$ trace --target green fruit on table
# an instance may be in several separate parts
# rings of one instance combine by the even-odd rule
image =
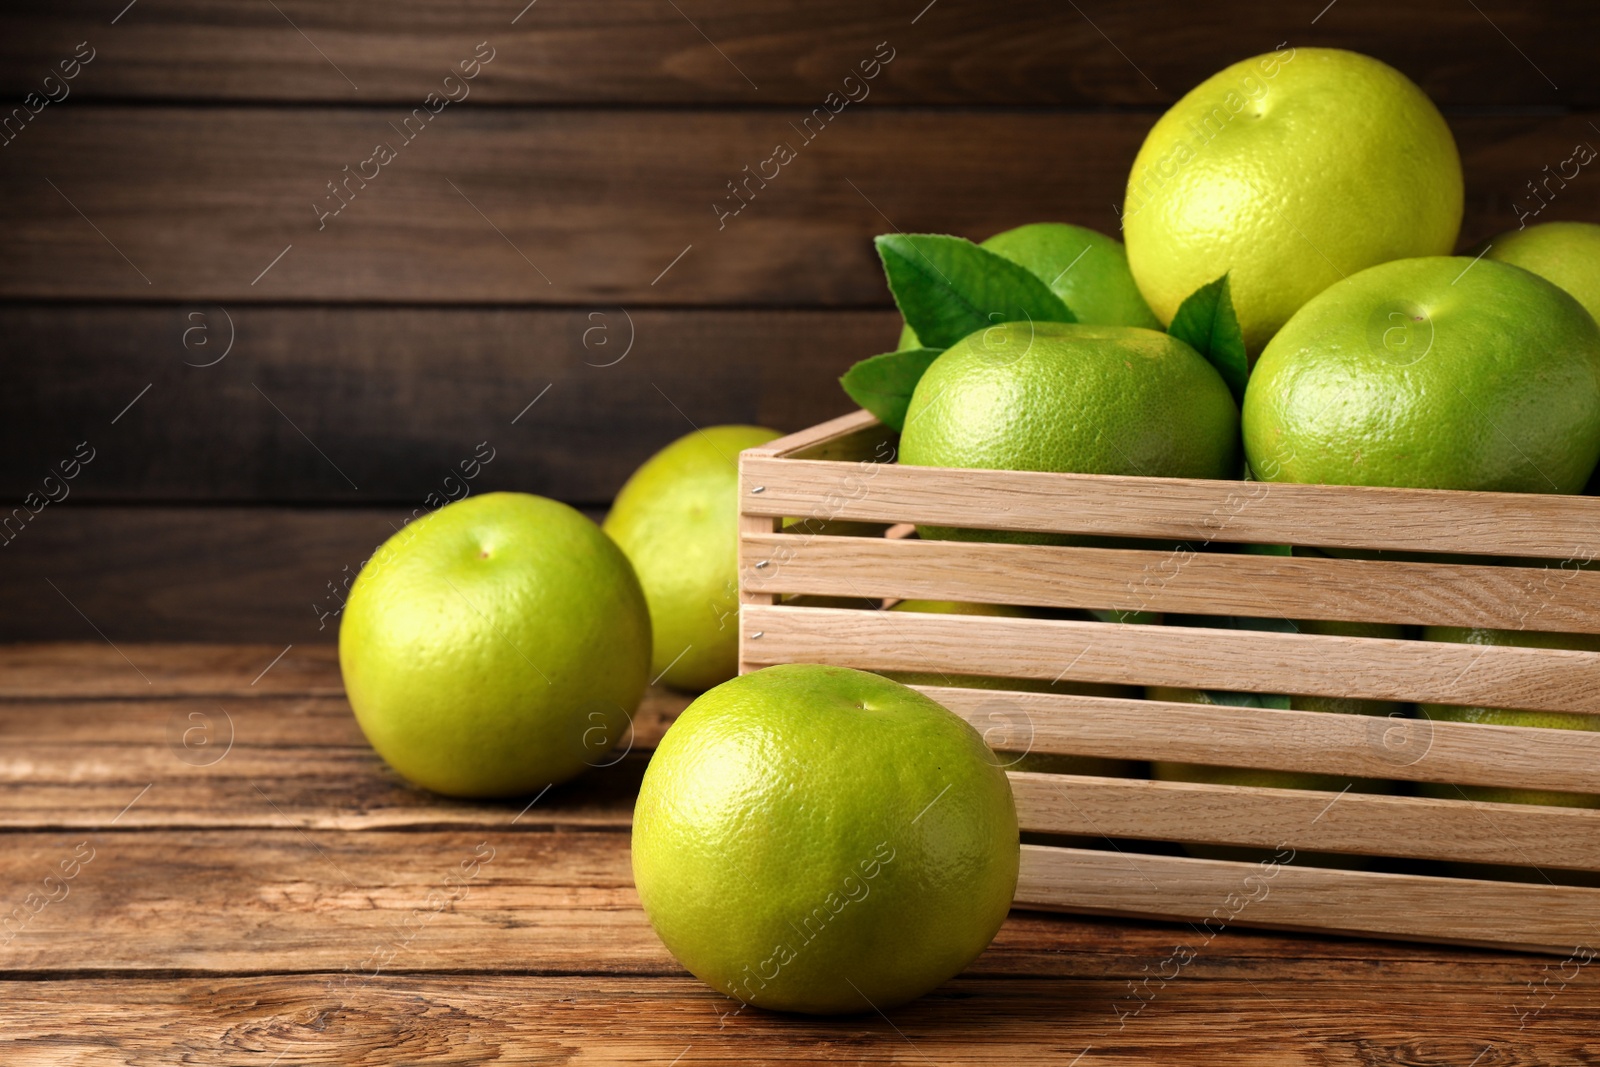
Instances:
[[[1341,278],[1392,259],[1449,254],[1455,244],[1463,210],[1463,180],[1457,149],[1445,120],[1424,93],[1401,73],[1371,57],[1337,49],[1290,48],[1234,63],[1191,90],[1154,125],[1135,159],[1127,187],[1122,223],[1130,268],[1145,298],[1163,323],[1170,323],[1184,298],[1226,273],[1246,347],[1255,354],[1304,303]]]
[[[1238,410],[1221,375],[1192,348],[1171,336],[1142,328],[1021,321],[973,333],[939,355],[919,381],[910,402],[898,459],[905,464],[967,468],[1205,478],[1231,478],[1238,470]],[[1044,536],[930,529],[923,536],[992,540],[1048,540]]]
[[[816,1013],[887,1010],[930,991],[965,968],[988,944],[1006,917],[1015,889],[1020,856],[1017,817],[1005,773],[973,727],[939,704],[881,676],[843,668],[790,663],[743,675],[700,696],[667,731],[644,776],[634,816],[632,869],[644,909],[668,950],[697,977],[731,997],[770,1009]]]
[[[1486,258],[1518,266],[1542,277],[1568,292],[1596,319],[1600,321],[1600,225],[1583,222],[1549,222],[1498,235],[1487,243]]]
[[[647,685],[650,648],[649,618],[643,594],[626,558],[593,522],[565,504],[526,494],[500,492],[466,498],[410,523],[383,545],[359,574],[345,607],[339,633],[339,656],[346,692],[360,726],[375,750],[404,778],[441,794],[472,797],[522,796],[570,778],[598,760],[622,737]]]
[[[737,564],[738,539],[737,458],[741,450],[764,444],[780,436],[777,431],[755,426],[729,425],[696,430],[669,445],[647,460],[625,483],[602,526],[631,560],[648,601],[653,632],[651,676],[675,688],[703,691],[737,674],[738,625]]]
[[[1089,228],[1061,223],[1034,223],[1003,231],[981,242],[981,247],[1022,266],[1049,285],[1082,324],[1136,326],[1159,330],[1162,325],[1143,298],[1129,270],[1126,253],[1120,242]],[[907,324],[902,331],[898,347],[903,350],[921,347],[915,332]]]
[[[1422,704],[1419,709],[1431,720],[1510,726],[1540,727],[1600,732],[1600,716],[1577,713],[1548,712],[1432,704]],[[1428,627],[1423,632],[1423,639],[1484,646],[1501,646],[1600,652],[1600,635],[1518,631],[1478,628]],[[1459,799],[1463,796],[1474,801],[1580,807],[1600,807],[1600,796],[1548,791],[1478,786],[1457,786],[1423,783],[1418,787],[1424,794],[1449,799]]]
[[[1525,270],[1497,262],[1457,256],[1393,261],[1367,270],[1329,287],[1295,314],[1265,349],[1248,384],[1242,418],[1245,451],[1254,478],[1264,481],[1573,494],[1581,490],[1600,457],[1600,328],[1571,295]]]

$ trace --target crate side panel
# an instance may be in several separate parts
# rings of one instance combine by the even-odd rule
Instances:
[[[1137,611],[1600,633],[1600,573],[1552,562],[1547,566],[1505,566],[1205,553],[1184,547],[1150,550],[938,541],[816,537],[801,541],[787,535],[748,536],[741,549],[752,564],[740,572],[747,589],[761,592],[967,601],[1060,608],[1095,608]]]
[[[837,499],[837,518],[983,529],[1146,538],[1203,545],[1214,541],[1440,553],[1542,557],[1586,563],[1600,556],[1600,498],[1567,496],[1268,483],[914,467],[881,462],[865,480],[848,465],[812,460],[754,456],[750,471],[767,490],[759,497],[741,496],[741,511],[770,515],[806,514],[826,499]],[[844,491],[853,472],[857,483]]]
[[[1260,847],[1520,866],[1600,870],[1600,810],[1346,792],[1248,787],[1011,771],[1011,782],[1023,831]]]
[[[815,662],[873,670],[937,671],[1051,681],[1061,679],[1118,684],[1172,686],[1222,691],[1302,694],[1600,714],[1600,653],[1252,631],[775,606],[747,605],[741,615],[749,663]]]
[[[1156,760],[1359,777],[1600,794],[1600,733],[1358,715],[950,687],[915,686],[974,725],[995,749],[1007,753],[1072,754],[1131,760]]]
[[[1291,864],[1270,865],[1025,845],[1014,906],[1199,923],[1198,938],[1233,925],[1519,949],[1564,954],[1593,941],[1595,917],[1600,914],[1600,889],[1297,867]]]

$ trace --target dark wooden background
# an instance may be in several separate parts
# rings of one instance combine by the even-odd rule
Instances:
[[[388,1],[66,0],[0,10],[0,118],[32,91],[85,41],[95,58],[0,151],[0,489],[9,512],[86,440],[95,458],[0,550],[0,639],[331,641],[330,591],[486,441],[495,455],[470,487],[547,493],[599,512],[637,462],[695,425],[751,420],[790,431],[848,409],[833,379],[855,359],[889,347],[897,327],[868,239],[887,230],[952,232],[976,238],[1026,221],[1069,220],[1114,232],[1125,172],[1147,128],[1164,107],[1223,64],[1288,43],[1356,48],[1397,65],[1440,102],[1456,132],[1468,172],[1464,246],[1514,224],[1529,186],[1585,142],[1600,144],[1600,5],[1503,0],[1110,2],[615,0]],[[463,102],[450,104],[321,230],[313,206],[343,176],[484,41],[495,51]],[[791,129],[884,42],[895,52],[862,102],[849,105],[808,145]],[[721,229],[712,205],[784,140],[798,156]],[[1583,169],[1539,218],[1600,218],[1600,175]]]

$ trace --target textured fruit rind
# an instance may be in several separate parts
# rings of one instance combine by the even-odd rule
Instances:
[[[601,761],[622,736],[647,684],[651,629],[644,597],[627,559],[593,522],[565,504],[527,494],[492,493],[465,499],[410,523],[382,546],[357,576],[340,623],[339,652],[346,692],[360,726],[377,752],[404,777],[434,791],[457,796],[511,796],[534,792]]]
[[[1019,862],[1017,818],[1004,771],[974,728],[930,699],[875,674],[818,665],[783,665],[740,677],[702,695],[667,732],[646,773],[634,814],[633,871],[644,908],[670,952],[694,974],[729,996],[774,1009],[821,1013],[887,1009],[927,992],[964,968],[989,943],[1010,908]]]
[[[646,461],[621,488],[602,526],[631,560],[649,605],[653,634],[651,676],[676,689],[703,690],[731,678],[737,671],[737,639],[738,453],[780,437],[777,431],[755,426],[725,425],[697,430],[670,444]]]
[[[1169,323],[1184,298],[1224,273],[1228,275],[1247,350],[1257,353],[1299,307],[1336,280],[1376,264],[1397,258],[1448,254],[1455,245],[1463,209],[1463,183],[1458,153],[1448,125],[1427,96],[1404,75],[1376,59],[1335,48],[1288,48],[1235,63],[1199,84],[1161,117],[1147,136],[1131,168],[1122,215],[1129,268],[1160,322]]]
[[[1330,287],[1302,308],[1270,343],[1254,370],[1243,403],[1243,439],[1252,474],[1258,480],[1467,490],[1578,493],[1600,459],[1600,328],[1567,292],[1518,267],[1465,257],[1434,257],[1381,264]]]

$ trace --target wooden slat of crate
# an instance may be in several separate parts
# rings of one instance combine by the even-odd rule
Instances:
[[[1360,777],[1575,792],[1600,793],[1600,733],[1508,726],[1133,699],[1016,692],[954,687],[915,686],[972,723],[995,749],[1011,753],[1073,754],[1135,760],[1148,759]]]
[[[1492,804],[1417,797],[1110,778],[1012,771],[1010,777],[1023,831],[1274,848],[1553,868],[1600,869],[1600,810],[1519,804]]]
[[[1195,932],[1203,941],[1209,932],[1236,925],[1341,932],[1458,944],[1515,947],[1534,951],[1563,952],[1594,941],[1600,906],[1600,889],[1407,875],[1281,865],[1274,871],[1259,864],[1030,845],[1023,845],[1017,906],[1123,916],[1157,917],[1203,924]]]
[[[870,670],[936,671],[1053,681],[1060,678],[1092,682],[1186,687],[1212,690],[1302,694],[1600,714],[1600,653],[1270,632],[798,607],[749,604],[741,613],[741,659],[748,668],[788,662],[824,663]]]
[[[1528,494],[1496,493],[913,467],[881,462],[864,471],[858,465],[754,455],[744,461],[741,510],[749,515],[809,515],[822,508],[830,519],[878,522],[904,522],[968,528],[1145,538],[1202,544],[1216,541],[1484,555],[1532,556],[1585,562],[1600,556],[1600,498]],[[758,497],[748,491],[755,485],[767,486]]]
[[[749,591],[845,596],[919,598],[1052,607],[1253,616],[1600,633],[1600,573],[1571,566],[1523,567],[1200,553],[1190,550],[1141,550],[782,535],[747,536],[743,550],[752,562],[742,575]]]

